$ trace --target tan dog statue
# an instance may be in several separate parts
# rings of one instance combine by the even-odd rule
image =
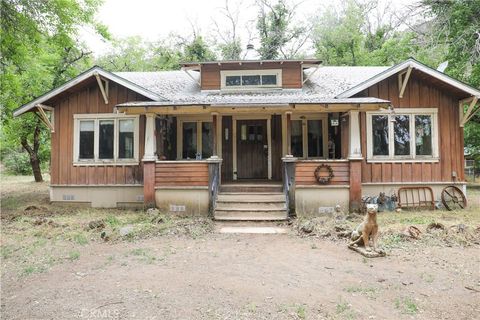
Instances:
[[[367,251],[371,251],[369,241],[372,240],[373,246],[373,250],[377,253],[378,235],[377,212],[378,208],[378,204],[367,204],[367,213],[364,218],[363,222],[352,232],[351,237],[351,243],[348,245],[350,246],[363,244]]]

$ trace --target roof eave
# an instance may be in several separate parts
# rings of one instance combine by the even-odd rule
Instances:
[[[358,93],[387,78],[407,68],[411,67],[438,79],[454,87],[471,95],[480,97],[480,90],[474,88],[469,85],[462,82],[432,68],[427,66],[412,58],[411,58],[386,70],[359,84],[351,89],[347,90],[336,96],[336,98],[349,98]]]
[[[31,101],[14,110],[13,116],[16,117],[30,111],[38,105],[52,98],[74,86],[97,74],[104,78],[117,83],[150,99],[156,101],[163,100],[167,100],[167,99],[136,84],[113,73],[107,71],[98,66],[94,66],[59,87],[55,88]]]

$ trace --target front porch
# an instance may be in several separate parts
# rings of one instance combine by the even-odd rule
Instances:
[[[236,107],[211,109],[206,107],[199,108],[194,106],[128,108],[120,106],[120,112],[145,114],[145,154],[143,158],[144,176],[144,201],[146,206],[156,206],[165,211],[192,214],[208,214],[214,217],[217,207],[218,193],[231,187],[240,190],[245,184],[260,185],[272,184],[280,187],[278,191],[283,198],[285,218],[298,214],[316,214],[324,207],[334,207],[339,204],[343,209],[357,209],[361,200],[361,162],[363,158],[360,140],[360,111],[381,108],[379,104],[355,105],[296,106],[280,107]],[[247,191],[245,197],[263,193],[263,190]],[[326,180],[319,184],[318,177]],[[321,167],[316,178],[315,170]]]

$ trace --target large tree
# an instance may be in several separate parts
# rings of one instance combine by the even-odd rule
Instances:
[[[44,1],[40,0],[1,0],[0,5],[1,16],[0,43],[1,63],[2,71],[0,75],[1,90],[0,97],[2,111],[2,153],[19,145],[28,153],[35,181],[39,182],[43,180],[40,167],[41,161],[40,152],[41,148],[48,148],[48,133],[37,117],[31,114],[25,115],[17,119],[12,119],[12,111],[16,108],[45,92],[57,86],[78,73],[79,69],[83,69],[90,54],[79,42],[77,35],[79,26],[86,26],[91,27],[103,36],[107,36],[106,28],[94,20],[94,15],[100,3],[98,0],[79,1],[71,0],[67,1],[59,0]]]
[[[291,5],[285,0],[278,0],[275,2],[268,0],[257,0],[257,6],[259,11],[257,21],[257,29],[260,41],[259,53],[262,59],[292,58],[300,54],[301,50],[309,38],[311,29],[299,21],[295,19],[296,10],[299,4]]]

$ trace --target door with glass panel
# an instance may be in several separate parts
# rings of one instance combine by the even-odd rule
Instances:
[[[267,120],[237,120],[237,179],[268,179],[268,152],[267,129]]]

